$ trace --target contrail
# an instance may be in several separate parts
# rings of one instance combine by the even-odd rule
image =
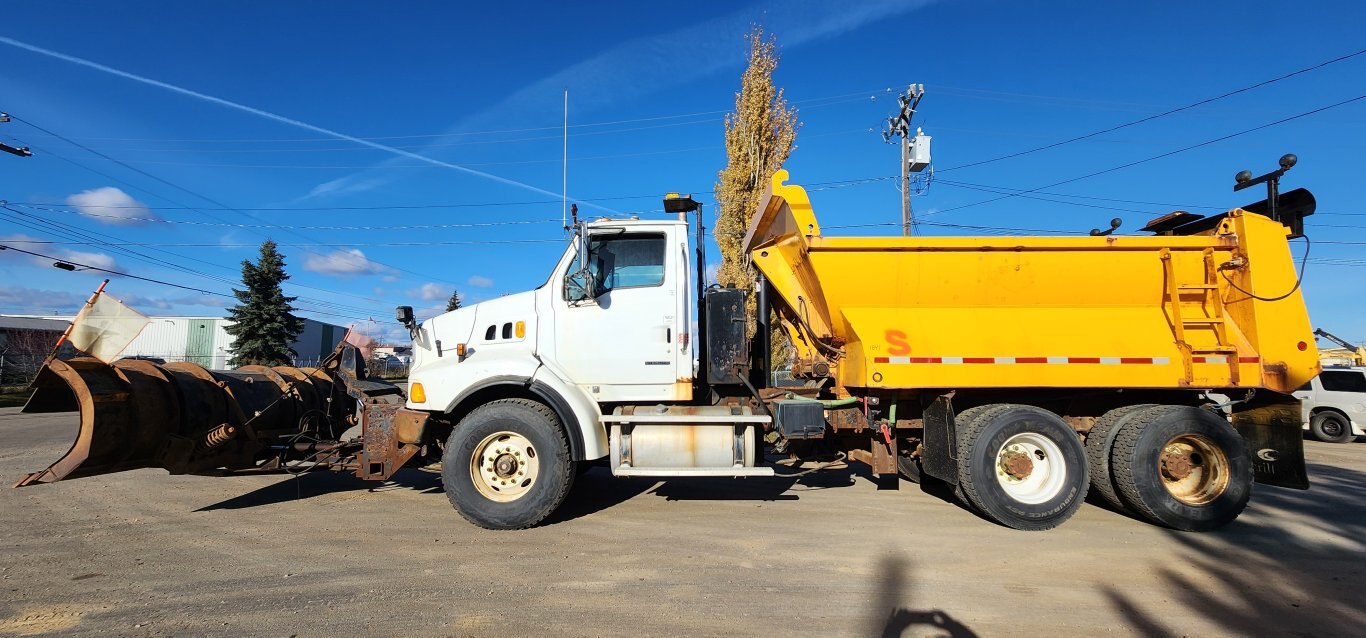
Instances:
[[[88,60],[32,45],[4,36],[0,36],[0,43],[93,69],[113,75],[258,116],[267,119],[299,128],[441,167],[447,168],[551,197],[559,198],[561,194],[550,191],[521,182],[452,163],[439,160],[411,152],[342,133],[239,103],[117,69]],[[618,214],[616,210],[585,201],[583,205]]]

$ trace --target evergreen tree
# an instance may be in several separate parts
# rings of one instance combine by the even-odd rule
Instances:
[[[229,317],[234,323],[225,330],[236,339],[231,348],[230,366],[255,365],[288,365],[296,353],[289,345],[304,328],[304,321],[293,314],[291,304],[297,297],[285,297],[280,284],[290,277],[285,271],[284,257],[278,252],[276,243],[268,239],[262,244],[256,265],[249,260],[242,261],[242,280],[247,290],[232,290],[240,304],[229,308]]]
[[[725,141],[728,163],[719,173],[715,189],[719,209],[714,234],[722,255],[717,274],[718,284],[752,290],[756,275],[745,263],[742,246],[751,219],[772,175],[781,167],[793,149],[800,124],[796,110],[789,106],[782,90],[775,87],[772,77],[779,60],[775,36],[766,37],[761,28],[755,27],[746,35],[749,45],[749,63],[741,77],[741,86],[735,97],[735,111],[725,117]],[[785,365],[792,355],[785,332],[776,329],[773,333],[772,362],[775,366]],[[749,304],[752,316],[754,301],[751,294]]]
[[[454,289],[447,303],[446,310],[448,312],[461,308],[462,302],[458,292]]]

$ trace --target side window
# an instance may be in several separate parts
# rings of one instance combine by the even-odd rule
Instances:
[[[1339,370],[1341,371],[1325,371],[1320,374],[1320,381],[1325,391],[1366,393],[1366,374],[1356,371]]]
[[[664,283],[664,264],[666,247],[664,235],[623,235],[595,238],[590,243],[590,252],[592,256],[589,266],[598,284],[597,295],[617,289],[659,286]]]
[[[484,337],[484,341],[491,341],[495,339],[496,333],[496,328],[493,324],[487,327]]]
[[[1302,386],[1295,391],[1299,392],[1307,392],[1312,391],[1312,380],[1307,382]]]

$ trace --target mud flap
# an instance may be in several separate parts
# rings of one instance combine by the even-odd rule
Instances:
[[[1238,406],[1232,417],[1233,425],[1247,443],[1256,482],[1270,485],[1298,489],[1310,489],[1304,453],[1300,401],[1291,396],[1260,391],[1252,402]]]
[[[957,485],[959,481],[955,416],[951,401],[952,393],[939,396],[923,411],[924,431],[924,449],[921,461],[923,473],[952,485]]]

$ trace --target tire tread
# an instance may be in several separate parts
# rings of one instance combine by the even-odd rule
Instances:
[[[1182,410],[1200,410],[1189,406],[1169,405],[1158,405],[1139,412],[1126,422],[1115,439],[1111,460],[1111,465],[1120,495],[1129,511],[1155,524],[1185,531],[1202,531],[1216,528],[1233,520],[1245,509],[1250,494],[1251,472],[1249,466],[1246,478],[1249,488],[1244,490],[1241,499],[1223,512],[1221,520],[1211,521],[1165,518],[1144,499],[1134,469],[1140,463],[1148,462],[1138,457],[1140,439],[1147,428],[1154,427],[1165,417]],[[1229,454],[1230,472],[1238,460],[1238,454]],[[1226,421],[1223,426],[1235,436],[1239,436]],[[1160,490],[1166,489],[1159,485],[1152,489]]]
[[[566,434],[561,426],[559,418],[551,408],[534,400],[518,398],[506,398],[489,402],[473,410],[461,420],[462,424],[481,413],[505,406],[514,405],[529,409],[539,414],[551,427],[558,449],[552,451],[562,454],[565,459],[571,458]],[[563,480],[550,482],[561,487],[550,495],[548,502],[554,505],[515,525],[509,526],[498,526],[497,529],[518,530],[536,526],[553,513],[564,500],[573,484],[576,473],[576,464],[572,462],[559,463],[557,467],[546,467],[552,464],[542,464],[542,471],[559,471]],[[458,504],[452,490],[446,489],[446,494],[449,501],[462,518],[476,526],[490,528],[486,522],[474,518]],[[554,458],[543,453],[543,457]],[[461,424],[456,424],[457,431]]]
[[[1113,473],[1112,454],[1114,440],[1117,434],[1116,430],[1126,418],[1139,411],[1156,406],[1152,404],[1135,404],[1112,409],[1101,416],[1094,424],[1086,437],[1085,448],[1090,469],[1090,480],[1092,489],[1106,504],[1120,511],[1126,511],[1127,507],[1120,496]]]

